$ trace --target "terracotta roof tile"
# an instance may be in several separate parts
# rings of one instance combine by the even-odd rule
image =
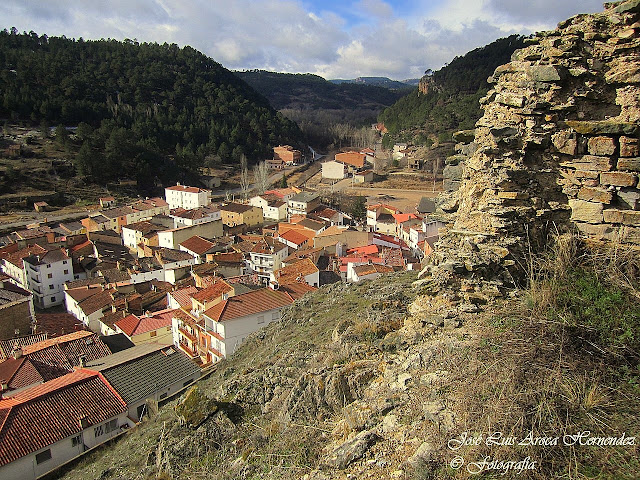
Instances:
[[[313,233],[311,236],[303,234],[303,233],[297,230],[292,230],[287,231],[279,236],[281,238],[298,246],[302,245],[303,243],[314,237]]]
[[[166,190],[178,191],[190,193],[200,193],[206,191],[206,190],[198,188],[199,187],[193,187],[181,185],[174,185],[176,186],[167,187]]]
[[[151,316],[146,316],[138,317],[135,315],[131,314],[115,323],[127,336],[131,337],[159,329],[164,327],[171,326],[172,322],[173,309],[167,309],[158,312],[154,312]]]
[[[202,237],[198,236],[193,236],[179,244],[181,246],[199,255],[203,255],[213,248],[216,244]]]
[[[222,296],[224,294],[233,291],[233,287],[232,287],[226,282],[220,279],[216,279],[216,283],[192,295],[193,299],[201,303],[204,303]]]
[[[125,412],[127,407],[123,400],[118,396],[99,373],[80,370],[56,379],[28,389],[9,398],[0,400],[0,467],[82,431],[80,421],[81,417],[90,425],[97,425]]]
[[[310,258],[305,258],[290,265],[288,265],[276,271],[274,275],[279,285],[287,285],[293,283],[299,282],[301,283],[305,281],[303,277],[319,272],[319,270]]]
[[[269,288],[263,288],[254,291],[235,296],[221,302],[204,312],[205,315],[215,321],[222,322],[279,308],[289,305],[295,300],[286,292],[273,290]]]
[[[192,306],[191,298],[193,294],[197,293],[198,289],[194,286],[188,286],[188,287],[171,292],[169,294],[181,307],[190,310]]]

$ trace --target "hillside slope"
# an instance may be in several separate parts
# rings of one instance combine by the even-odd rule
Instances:
[[[63,477],[68,480],[153,478],[172,479],[300,478],[309,479],[368,478],[473,478],[469,472],[448,467],[458,457],[479,461],[487,455],[505,460],[521,460],[529,456],[537,465],[517,478],[575,478],[573,471],[608,478],[638,478],[637,447],[558,447],[472,444],[453,449],[447,445],[467,432],[486,436],[497,431],[523,440],[531,433],[536,437],[593,432],[592,436],[640,433],[637,372],[586,343],[585,330],[549,323],[533,309],[527,306],[527,296],[493,306],[490,313],[460,313],[455,297],[424,295],[430,291],[425,285],[412,285],[416,273],[407,272],[356,285],[330,285],[296,302],[278,322],[251,336],[232,359],[222,362],[177,411],[173,401],[117,443],[93,453]],[[640,309],[637,301],[618,307]],[[504,478],[514,478],[513,470]]]

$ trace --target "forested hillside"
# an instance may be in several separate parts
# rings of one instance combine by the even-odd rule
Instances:
[[[243,153],[253,162],[270,156],[270,147],[284,143],[297,144],[302,138],[295,124],[273,110],[266,99],[215,61],[190,47],[180,48],[176,45],[107,40],[88,41],[38,35],[34,32],[20,34],[13,29],[0,32],[0,116],[12,121],[46,126],[78,126],[77,137],[81,144],[76,164],[81,173],[103,179],[126,176],[148,178],[150,172],[161,173],[170,168],[193,170],[204,162],[236,162]]]
[[[383,109],[393,104],[406,93],[406,89],[401,91],[360,83],[345,83],[335,84],[319,76],[311,74],[292,74],[271,72],[259,70],[236,72],[236,74],[269,100],[272,106],[297,123],[305,134],[308,142],[318,146],[336,141],[335,136],[331,133],[336,124],[358,127],[375,122],[378,115]]]
[[[490,89],[486,79],[492,74],[496,67],[510,61],[511,53],[524,46],[524,37],[516,34],[471,51],[461,57],[455,57],[448,65],[433,73],[429,71],[422,81],[422,90],[416,89],[382,112],[378,118],[387,128],[389,133],[384,142],[388,144],[395,140],[404,140],[416,143],[430,143],[430,137],[450,138],[450,133],[455,130],[472,128],[481,115],[479,100]]]

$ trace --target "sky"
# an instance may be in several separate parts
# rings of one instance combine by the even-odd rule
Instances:
[[[232,70],[261,69],[281,72],[318,74],[328,79],[382,76],[398,80],[421,77],[426,69],[436,70],[455,57],[513,33],[526,34],[555,28],[558,22],[577,14],[601,11],[603,0],[278,0],[1,0],[0,5],[0,29],[15,27],[20,31],[33,31],[40,35],[90,39],[111,38],[119,40],[134,39],[140,42],[177,43],[180,47],[190,45]]]

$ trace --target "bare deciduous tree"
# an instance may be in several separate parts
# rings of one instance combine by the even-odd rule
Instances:
[[[246,156],[243,153],[240,158],[241,167],[240,182],[240,187],[243,198],[246,202],[248,195],[250,185],[249,180],[249,176]]]
[[[264,193],[268,188],[270,184],[269,181],[269,170],[266,161],[262,161],[255,166],[253,170],[254,183],[258,194]]]

